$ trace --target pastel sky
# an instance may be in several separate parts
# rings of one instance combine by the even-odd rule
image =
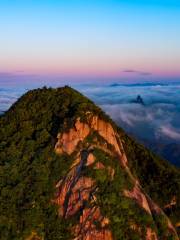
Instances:
[[[180,79],[180,0],[83,0],[0,0],[0,82],[12,77],[41,76],[56,77],[76,79],[101,79],[105,78],[130,79],[134,78],[151,79]]]

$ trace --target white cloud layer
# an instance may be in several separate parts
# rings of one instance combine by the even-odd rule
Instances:
[[[90,98],[101,107],[122,127],[128,132],[133,134],[141,139],[165,141],[170,142],[174,141],[176,142],[180,142],[180,125],[179,121],[180,117],[180,84],[133,84],[129,85],[115,84],[102,86],[98,85],[82,85],[76,86],[76,88]],[[26,87],[18,88],[15,87],[10,89],[6,88],[0,88],[0,113],[8,109],[16,99],[26,91]],[[137,95],[141,95],[145,104],[145,106],[131,102],[136,99]]]

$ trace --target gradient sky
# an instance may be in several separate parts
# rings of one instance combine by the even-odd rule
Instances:
[[[58,77],[76,79],[80,78],[85,79],[101,79],[105,78],[130,79],[180,79],[180,0],[174,0],[84,0],[0,0],[0,84],[10,78],[22,78],[38,76]]]

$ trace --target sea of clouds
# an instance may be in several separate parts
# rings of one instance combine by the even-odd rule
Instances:
[[[82,92],[105,110],[117,124],[123,128],[128,132],[140,139],[151,141],[160,141],[168,143],[175,142],[180,142],[180,83],[173,84],[169,83],[170,84],[131,84],[127,85],[119,84],[113,84],[105,86],[92,87],[92,86],[81,88]],[[139,94],[144,101],[144,105],[134,102]]]

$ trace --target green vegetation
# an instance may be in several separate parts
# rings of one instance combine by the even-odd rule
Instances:
[[[131,170],[138,178],[146,193],[163,209],[166,205],[170,203],[175,196],[177,202],[176,206],[171,209],[170,211],[166,212],[175,225],[179,221],[180,211],[180,173],[179,169],[173,166],[169,163],[151,152],[140,144],[136,143],[133,139],[129,137],[125,134],[122,135],[122,130],[121,134],[124,141],[124,148],[128,158],[129,165]]]
[[[1,207],[0,211],[1,227],[0,231],[1,235],[0,239],[23,239],[30,234],[32,230],[35,230],[39,236],[43,236],[47,239],[68,239],[67,229],[68,225],[65,221],[59,218],[56,206],[49,203],[54,196],[54,191],[53,187],[69,166],[71,159],[65,156],[59,157],[53,154],[53,149],[46,147],[36,150],[36,145],[31,145],[31,151],[25,152],[22,157],[16,148],[18,150],[19,145],[15,148],[8,147],[6,155],[8,161],[1,165],[1,195],[0,199],[1,203]]]
[[[156,230],[153,218],[143,209],[135,202],[131,199],[124,196],[123,192],[126,188],[126,190],[132,190],[134,184],[131,182],[129,177],[124,169],[120,167],[120,165],[117,159],[110,156],[99,149],[95,149],[93,152],[96,158],[96,162],[94,164],[85,174],[91,177],[96,180],[97,188],[98,189],[96,194],[97,198],[97,204],[101,208],[102,214],[110,219],[110,227],[114,236],[116,240],[126,239],[128,240],[145,239],[146,233],[146,228],[149,227]],[[112,180],[109,175],[108,168],[109,166],[115,170],[114,178]],[[95,164],[99,161],[106,167],[103,169],[94,169]],[[132,226],[136,226],[135,230]],[[138,233],[138,229],[140,229]]]

